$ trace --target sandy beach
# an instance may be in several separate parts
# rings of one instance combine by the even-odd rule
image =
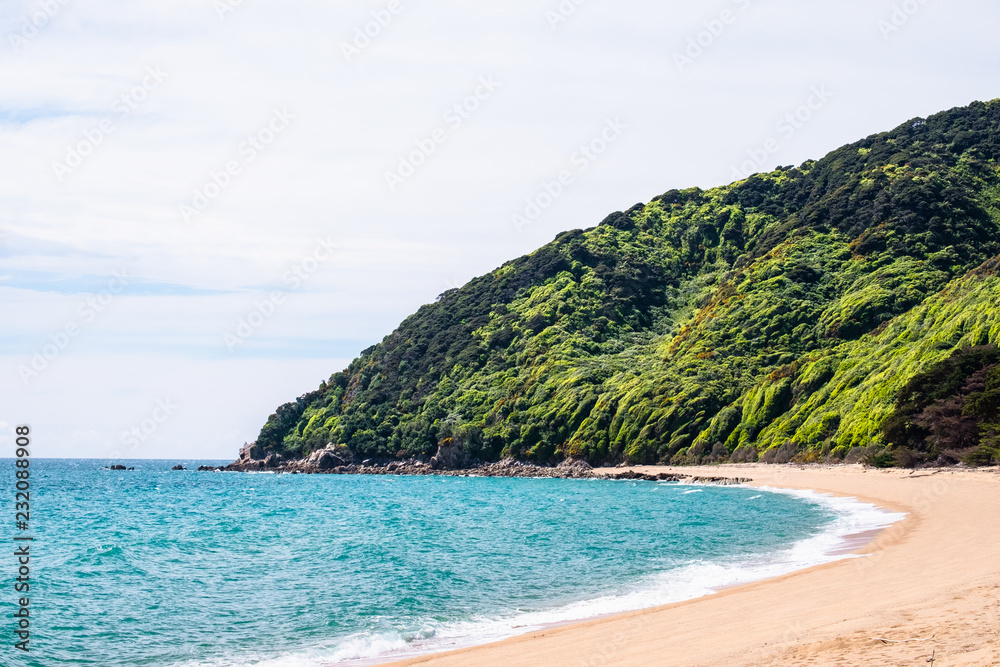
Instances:
[[[443,667],[476,665],[599,666],[835,665],[844,667],[930,664],[935,667],[1000,665],[1000,472],[993,470],[890,471],[866,470],[858,466],[826,467],[765,466],[758,464],[701,468],[638,467],[637,471],[754,478],[753,485],[817,491],[852,497],[910,515],[882,532],[858,552],[865,555],[734,588],[687,602],[533,632],[500,642],[391,663]]]

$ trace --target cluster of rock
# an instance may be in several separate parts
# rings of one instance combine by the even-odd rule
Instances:
[[[604,475],[597,475],[588,463],[578,460],[567,460],[555,467],[532,464],[510,458],[491,463],[467,460],[467,455],[461,448],[450,443],[440,445],[436,455],[426,460],[421,457],[398,461],[382,461],[371,459],[357,461],[355,455],[347,447],[330,445],[303,459],[287,459],[272,451],[263,451],[256,444],[243,446],[238,460],[226,466],[215,467],[203,466],[197,470],[211,470],[249,472],[267,471],[279,473],[300,474],[397,475],[427,475],[581,479],[588,478],[680,482],[727,485],[741,484],[751,482],[750,478],[702,477],[664,473],[648,474],[630,470]]]
[[[754,481],[750,478],[732,477],[703,477],[666,473],[650,474],[633,471],[603,475],[602,478],[612,480],[630,480],[653,481],[680,482],[701,484],[724,485],[736,485],[749,483]]]
[[[247,472],[264,471],[297,474],[407,475],[431,475],[552,478],[585,478],[594,476],[590,465],[582,461],[566,461],[556,467],[540,466],[511,459],[493,463],[486,463],[465,460],[465,455],[453,447],[441,447],[436,455],[428,460],[417,458],[399,461],[356,460],[352,452],[344,446],[329,446],[313,453],[306,459],[286,459],[276,453],[255,451],[253,447],[246,447],[242,450],[240,459],[227,466],[221,466],[218,470]]]
[[[119,471],[127,471],[125,470],[133,471],[135,467],[127,467],[123,465],[119,464],[108,466],[106,466],[102,469],[106,470]]]

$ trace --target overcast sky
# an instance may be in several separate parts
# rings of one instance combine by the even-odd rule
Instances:
[[[563,230],[594,226],[607,215],[675,188],[724,185],[746,174],[820,157],[839,146],[936,111],[997,97],[999,5],[988,0],[852,0],[818,3],[784,0],[653,1],[649,0],[399,0],[387,1],[249,0],[6,0],[0,4],[0,295],[4,311],[0,350],[0,446],[10,446],[11,425],[27,423],[35,429],[35,456],[232,459],[278,405],[315,388],[423,303],[549,241]]]

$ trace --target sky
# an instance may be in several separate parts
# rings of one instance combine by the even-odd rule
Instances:
[[[35,457],[233,459],[277,406],[311,390],[438,295],[550,241],[563,230],[593,227],[608,215],[676,188],[719,186],[780,165],[794,165],[914,118],[1000,96],[996,42],[1000,5],[987,0],[846,0],[825,4],[786,0],[503,0],[357,0],[350,2],[231,0],[4,0],[0,13],[0,453],[13,446],[13,427],[31,425]]]

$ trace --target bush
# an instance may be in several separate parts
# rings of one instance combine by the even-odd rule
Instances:
[[[791,442],[787,442],[779,447],[775,447],[768,450],[761,456],[761,461],[768,464],[785,464],[790,462],[797,452],[796,444]]]
[[[980,446],[962,458],[962,462],[971,467],[991,466],[1000,463],[1000,448],[996,448],[984,446]]]
[[[896,465],[905,468],[914,468],[921,463],[925,461],[925,457],[914,450],[906,448],[899,448],[892,451],[893,459]]]
[[[758,450],[754,447],[747,444],[736,449],[730,456],[730,460],[735,463],[752,463],[758,461]]]

